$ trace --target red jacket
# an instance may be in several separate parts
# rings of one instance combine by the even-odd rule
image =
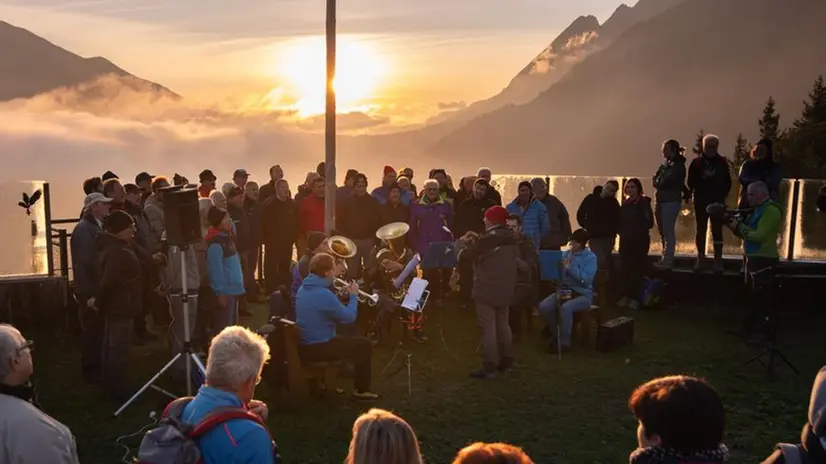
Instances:
[[[325,199],[319,197],[314,194],[311,194],[301,201],[299,209],[299,217],[300,231],[304,234],[314,231],[324,232],[325,214]]]

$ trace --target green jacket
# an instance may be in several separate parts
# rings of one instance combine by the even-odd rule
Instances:
[[[766,200],[743,222],[738,225],[738,233],[744,240],[744,251],[746,256],[774,258],[779,258],[777,243],[779,234],[783,221],[783,211],[781,206],[773,200]]]

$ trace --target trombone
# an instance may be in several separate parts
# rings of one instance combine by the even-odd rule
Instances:
[[[357,296],[359,302],[367,304],[372,307],[378,305],[379,296],[376,294],[369,294],[359,289]],[[333,287],[337,293],[341,293],[346,292],[351,283],[339,278],[335,278],[333,282]]]

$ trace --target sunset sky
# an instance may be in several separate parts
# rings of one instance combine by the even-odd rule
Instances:
[[[324,35],[324,0],[0,0],[0,19],[25,28],[83,56],[103,56],[136,75],[161,83],[186,97],[203,101],[254,102],[276,108],[289,107],[308,117],[323,110]],[[619,6],[619,0],[339,0],[339,42],[338,95],[342,111],[380,112],[398,123],[415,123],[457,102],[472,102],[496,93],[578,15],[593,14],[603,21]]]

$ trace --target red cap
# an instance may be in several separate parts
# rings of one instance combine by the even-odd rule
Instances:
[[[489,208],[485,211],[484,216],[487,219],[491,222],[498,225],[502,225],[506,224],[509,214],[505,208],[501,206],[496,205]]]
[[[386,165],[383,169],[383,176],[385,177],[391,172],[395,174],[396,172],[394,168],[392,166]]]

